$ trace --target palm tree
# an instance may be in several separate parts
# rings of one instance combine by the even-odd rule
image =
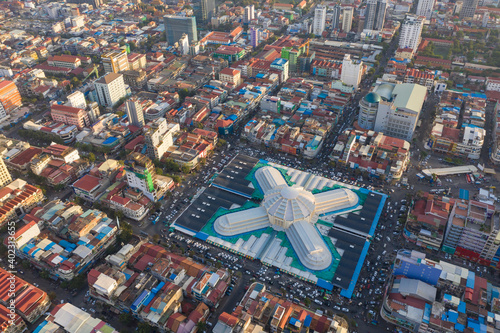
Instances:
[[[199,321],[196,325],[198,331],[201,332],[205,332],[206,330],[206,323],[202,321]]]

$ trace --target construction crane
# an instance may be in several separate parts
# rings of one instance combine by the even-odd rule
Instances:
[[[81,83],[83,84],[94,72],[95,74],[97,79],[98,77],[99,79],[98,68],[96,64],[94,64],[94,68],[90,72],[82,81]]]

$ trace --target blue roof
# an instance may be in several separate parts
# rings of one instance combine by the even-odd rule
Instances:
[[[333,290],[333,285],[329,282],[325,280],[321,279],[318,279],[317,283],[315,284],[319,287],[328,290]]]
[[[287,60],[282,58],[278,58],[274,60],[271,65],[280,66],[284,66],[282,65],[286,64]]]
[[[466,313],[466,303],[462,301],[460,301],[460,302],[457,309],[458,311],[458,312],[462,313]]]
[[[33,333],[37,333],[41,331],[44,326],[47,325],[48,322],[44,320],[41,324],[40,322],[40,326],[39,324],[37,327],[33,332]]]
[[[448,313],[448,321],[455,323],[457,323],[458,317],[458,312],[457,312],[453,310],[449,310]]]
[[[141,294],[134,302],[131,307],[131,308],[133,311],[137,310],[137,308],[141,305],[143,301],[149,293],[149,291],[145,290],[141,293]]]
[[[377,103],[380,102],[381,98],[377,93],[371,92],[364,97],[365,101],[371,104]]]
[[[291,324],[295,326],[298,321],[297,319],[292,317],[292,319],[291,317],[289,321],[290,323]]]
[[[194,236],[197,238],[201,240],[205,241],[211,236],[203,232],[199,232]]]
[[[113,143],[119,140],[117,139],[119,138],[113,137],[109,137],[101,144],[106,145],[108,145]]]
[[[307,315],[304,321],[304,327],[309,327],[312,321],[312,317],[309,315]]]
[[[475,283],[475,273],[471,271],[469,271],[467,280],[466,285],[467,289],[468,288],[474,289]]]

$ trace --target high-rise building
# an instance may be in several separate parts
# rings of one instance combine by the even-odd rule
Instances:
[[[409,48],[416,51],[420,42],[420,38],[424,23],[423,18],[415,15],[407,15],[401,27],[400,33],[399,46],[401,48]]]
[[[387,5],[387,0],[378,0],[377,5],[377,10],[375,22],[374,26],[374,30],[378,31],[382,30],[385,22],[385,18]]]
[[[156,201],[160,198],[157,192],[157,187],[155,183],[156,174],[155,167],[151,159],[146,156],[136,152],[132,152],[127,158],[125,162],[125,169],[127,178],[127,182],[130,187],[139,189],[143,194],[151,200]]]
[[[94,102],[91,102],[87,107],[86,111],[91,122],[93,123],[97,120],[100,115],[100,111],[98,103]]]
[[[463,3],[460,13],[460,19],[471,18],[473,18],[475,14],[478,4],[478,0],[464,0]]]
[[[262,32],[259,28],[251,27],[250,30],[250,45],[254,48],[258,46],[260,42]]]
[[[428,19],[431,19],[433,9],[435,2],[435,0],[419,0],[418,3],[416,11],[416,15],[419,16],[425,16],[427,20]]]
[[[253,5],[249,5],[244,8],[244,21],[245,23],[249,23],[251,20],[255,19],[255,6]]]
[[[386,0],[368,0],[365,15],[364,29],[367,30],[378,30],[376,31],[382,30],[385,21],[385,17],[387,4]]]
[[[181,39],[183,34],[187,34],[190,42],[194,42],[198,41],[196,18],[194,17],[170,16],[168,14],[164,19],[165,30],[167,41],[171,46],[176,43]]]
[[[342,22],[342,31],[345,32],[350,32],[352,28],[353,12],[353,8],[351,7],[346,7],[343,9]]]
[[[325,29],[326,13],[326,6],[322,5],[317,5],[315,9],[315,12],[313,26],[313,34],[320,36],[322,35]]]
[[[341,7],[339,4],[337,4],[333,7],[332,24],[332,30],[339,29],[340,25]]]
[[[341,81],[345,84],[353,87],[357,89],[361,81],[363,70],[363,62],[361,61],[352,60],[350,54],[345,54],[342,65],[341,77]]]
[[[130,124],[138,127],[141,128],[145,125],[143,110],[142,106],[139,101],[135,99],[131,99],[126,102],[126,111],[129,121]]]
[[[97,93],[97,97],[99,104],[103,106],[110,107],[114,106],[120,99],[126,96],[126,91],[123,76],[122,74],[114,73],[109,73],[94,82],[94,86]]]
[[[369,30],[373,30],[376,15],[377,7],[377,0],[368,0],[366,8],[364,17],[365,17],[364,25],[364,29]]]
[[[214,16],[216,7],[215,4],[215,0],[201,0],[201,18],[203,22],[206,22],[211,20],[212,16]]]
[[[20,94],[17,87],[13,81],[5,80],[0,82],[0,101],[2,112],[0,112],[0,119],[5,117],[9,113],[22,105],[21,95]]]
[[[482,22],[482,27],[487,27],[489,19],[489,12],[485,12],[483,15]]]
[[[149,128],[144,132],[145,139],[147,146],[147,152],[148,156],[152,159],[156,159],[160,160],[168,149],[169,147],[173,145],[173,135],[180,130],[179,124],[175,123],[167,123],[166,118],[159,118],[154,120],[150,123],[148,123]]]
[[[84,94],[80,91],[79,92],[78,90],[73,93],[67,96],[68,104],[73,107],[78,108],[85,109],[87,105]]]
[[[189,54],[189,39],[187,34],[183,34],[180,40],[179,41],[179,46],[180,52],[182,55],[186,55]]]
[[[4,162],[3,158],[0,158],[0,188],[2,188],[12,182],[12,178]]]
[[[491,260],[498,256],[499,245],[498,238],[500,234],[500,220],[495,212],[495,206],[487,203],[474,200],[456,200],[454,206],[450,214],[443,243],[442,250],[448,253],[467,255],[471,255],[476,258],[480,259]]]
[[[129,70],[129,66],[127,53],[125,49],[121,49],[119,50],[114,50],[104,53],[101,57],[103,64],[104,69],[106,73],[118,73],[124,71]]]

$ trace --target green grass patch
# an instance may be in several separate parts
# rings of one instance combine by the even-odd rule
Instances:
[[[434,48],[434,53],[435,55],[439,55],[443,57],[443,59],[447,59],[448,57],[448,53],[450,48],[447,46],[439,46],[435,45]]]

